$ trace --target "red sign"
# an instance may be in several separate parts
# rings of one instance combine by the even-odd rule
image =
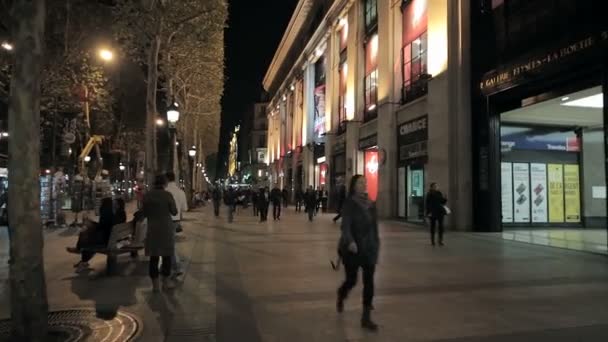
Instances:
[[[320,164],[319,165],[319,184],[323,186],[324,185],[326,184],[327,166],[327,164],[326,163],[322,163]]]
[[[378,150],[370,150],[365,152],[365,176],[367,184],[367,192],[369,197],[371,201],[376,201],[377,197],[378,187],[378,171],[379,167]]]

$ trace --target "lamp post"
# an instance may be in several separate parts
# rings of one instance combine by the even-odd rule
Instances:
[[[188,154],[190,158],[191,166],[192,173],[191,171],[191,186],[192,190],[194,190],[195,176],[196,176],[195,169],[195,163],[194,163],[197,152],[196,146],[194,145],[188,150]]]
[[[177,154],[176,129],[176,125],[179,120],[180,114],[179,110],[179,106],[173,97],[171,104],[168,108],[167,113],[167,120],[169,124],[170,144],[171,153],[170,154],[170,158],[171,168],[174,174],[177,174]]]

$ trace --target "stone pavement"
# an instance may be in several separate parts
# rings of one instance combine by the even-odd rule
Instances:
[[[172,294],[152,295],[144,258],[132,263],[127,257],[120,259],[121,276],[107,277],[98,275],[104,268],[104,258],[96,257],[93,264],[94,272],[89,275],[74,275],[71,266],[77,258],[64,252],[65,246],[75,243],[75,233],[68,230],[47,231],[45,251],[49,301],[52,310],[79,307],[93,307],[102,312],[120,309],[139,315],[145,325],[140,341],[420,341],[486,342],[521,341],[608,341],[608,259],[602,256],[526,244],[467,233],[448,233],[445,248],[431,248],[424,230],[391,222],[381,223],[381,253],[377,273],[374,317],[381,326],[380,332],[375,334],[362,331],[359,326],[361,287],[356,288],[347,302],[345,312],[339,316],[335,311],[335,291],[343,276],[331,269],[329,260],[334,258],[339,226],[332,223],[330,214],[320,215],[310,224],[303,214],[295,214],[292,207],[285,211],[281,221],[260,223],[251,215],[251,210],[242,210],[231,224],[210,216],[210,207],[186,215],[184,238],[178,243],[180,254],[186,259],[186,273],[183,284]],[[0,280],[6,277],[4,233],[0,227]],[[0,317],[6,317],[9,311],[6,289],[0,286]]]

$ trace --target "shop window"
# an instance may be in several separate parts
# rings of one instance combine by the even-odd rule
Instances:
[[[378,35],[374,34],[367,42],[365,48],[366,51],[365,56],[365,69],[366,75],[364,81],[364,121],[368,121],[377,117],[377,95],[378,73],[377,63],[378,45]]]
[[[426,0],[412,0],[403,4],[403,37],[402,60],[402,77],[403,81],[402,90],[402,102],[409,102],[427,93],[428,70],[427,72],[428,49],[427,28],[428,24],[427,9],[428,5]]]
[[[366,32],[370,32],[374,30],[377,26],[378,22],[377,7],[377,0],[364,0],[365,4],[365,22]]]

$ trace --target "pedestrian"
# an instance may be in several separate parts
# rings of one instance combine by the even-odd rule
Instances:
[[[252,191],[251,194],[251,201],[253,210],[253,214],[254,216],[258,216],[258,211],[259,213],[258,206],[258,201],[259,191]]]
[[[296,190],[295,197],[296,212],[301,212],[302,205],[303,201],[304,195],[301,189],[299,188]]]
[[[309,186],[309,187],[306,193],[304,194],[305,210],[308,214],[309,221],[312,222],[314,214],[315,214],[317,202],[316,192],[314,191],[312,186]]]
[[[320,187],[318,187],[316,193],[316,201],[317,199],[316,206],[315,215],[318,213],[321,207],[322,202],[323,192]]]
[[[182,232],[181,221],[183,217],[183,212],[188,212],[188,207],[187,198],[185,192],[176,184],[175,179],[175,174],[172,172],[168,172],[166,176],[168,183],[166,190],[173,196],[178,212],[176,215],[172,216],[172,220],[175,227],[176,233]],[[175,253],[172,260],[172,265],[173,277],[175,278],[183,274],[180,259],[176,248]]]
[[[214,213],[215,217],[219,217],[220,203],[222,196],[219,186],[217,186],[213,188],[212,198],[214,210]]]
[[[282,196],[283,204],[284,208],[287,208],[288,206],[289,193],[287,189],[285,187],[282,191]]]
[[[227,213],[228,223],[232,223],[234,215],[236,199],[236,194],[233,188],[232,187],[228,187],[228,188],[224,193],[224,204],[226,205],[227,209]]]
[[[275,186],[270,193],[270,201],[272,202],[273,208],[273,218],[276,222],[276,220],[280,220],[281,209],[282,193],[280,189],[275,184]]]
[[[337,220],[341,218],[342,215],[341,212],[344,202],[346,198],[346,189],[343,183],[339,187],[337,197],[337,209],[338,213],[333,219],[333,223],[337,222]]]
[[[260,188],[260,190],[258,196],[258,208],[260,216],[260,222],[268,221],[267,220],[269,202],[269,199],[268,188]]]
[[[348,197],[343,205],[342,212],[341,236],[338,246],[338,252],[341,257],[345,272],[345,280],[337,292],[336,308],[340,314],[344,308],[344,301],[353,287],[356,285],[359,267],[363,273],[363,312],[361,320],[362,328],[373,331],[377,330],[379,326],[371,320],[371,311],[373,307],[375,266],[377,262],[380,242],[379,238],[375,203],[370,200],[366,192],[366,179],[361,175],[354,175],[350,184]]]
[[[165,175],[161,175],[156,177],[154,184],[154,189],[150,191],[144,196],[143,205],[144,216],[147,218],[147,234],[145,244],[146,255],[150,257],[149,270],[149,275],[152,281],[153,291],[157,293],[160,289],[159,274],[159,262],[162,258],[162,266],[160,272],[163,282],[163,289],[169,290],[176,286],[171,278],[172,259],[175,254],[175,236],[176,232],[172,217],[178,214],[178,210],[174,199],[171,193],[165,190],[167,185],[167,181]]]
[[[328,191],[324,189],[321,191],[322,195],[321,200],[321,204],[322,212],[325,213],[327,212],[328,196],[329,198]]]
[[[447,213],[447,207],[446,209],[447,200],[439,190],[439,185],[436,183],[431,183],[430,188],[426,196],[426,215],[430,221],[431,243],[435,247],[435,233],[437,227],[438,229],[439,245],[443,247],[444,223],[444,218]]]
[[[89,268],[89,261],[94,257],[96,253],[89,250],[83,250],[92,247],[107,247],[108,242],[111,234],[112,229],[115,224],[124,223],[126,220],[126,214],[120,214],[119,217],[115,218],[114,211],[114,204],[110,196],[102,199],[99,211],[100,214],[98,223],[92,222],[88,228],[80,234],[75,248],[69,247],[67,251],[76,253],[80,252],[82,260],[74,265],[77,273],[83,272]]]

